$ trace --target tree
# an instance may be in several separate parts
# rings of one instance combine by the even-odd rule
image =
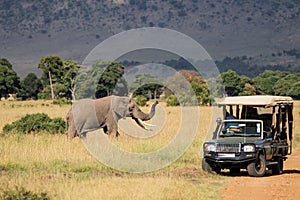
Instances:
[[[63,60],[63,64],[64,70],[65,72],[63,77],[62,78],[63,83],[66,89],[66,93],[67,93],[66,97],[69,98],[75,99],[75,82],[77,74],[80,68],[80,65],[74,61],[69,60],[65,60],[64,62]]]
[[[256,93],[256,88],[252,85],[249,83],[245,83],[244,89],[243,90],[240,94],[240,96],[246,96],[255,95]]]
[[[7,59],[3,58],[1,58],[0,61],[0,98],[3,97],[7,97],[9,93],[10,94],[17,93],[19,89],[20,85],[20,80],[16,72],[12,69],[12,65],[11,64]]]
[[[41,80],[33,73],[29,73],[21,82],[20,85],[21,87],[18,96],[20,96],[23,100],[32,98],[33,99],[37,99],[38,97],[38,93],[42,91],[43,88]]]
[[[243,75],[241,76],[240,77],[240,82],[239,86],[241,90],[238,95],[241,96],[245,96],[256,95],[257,93],[257,89],[254,84],[252,80],[248,77]]]
[[[205,80],[201,77],[197,71],[191,70],[180,70],[179,73],[184,76],[187,81],[189,81],[196,96],[199,103],[199,104],[204,105],[206,105],[211,102],[210,101],[208,86]]]
[[[50,94],[52,99],[56,98],[65,98],[70,99],[74,98],[75,88],[75,78],[80,68],[80,65],[74,61],[68,60],[63,60],[57,56],[47,56],[42,58],[40,62],[38,67],[43,70],[42,78],[42,82],[44,86],[44,90],[40,95],[40,97],[45,98],[49,98]]]
[[[273,88],[276,82],[280,79],[287,75],[287,73],[280,71],[265,70],[265,71],[253,79],[253,81],[259,92],[259,93],[263,94],[274,95],[275,93]]]
[[[254,95],[258,92],[255,91],[257,90],[253,82],[249,77],[245,76],[244,75],[240,76],[234,71],[233,70],[229,70],[226,72],[221,73],[221,78],[222,78],[225,89],[225,93],[226,92],[228,96],[235,96],[250,95]]]
[[[273,87],[275,95],[290,96],[297,98],[300,96],[299,90],[300,74],[296,73],[291,73],[278,80]]]
[[[229,70],[226,72],[221,73],[221,77],[223,81],[223,83],[225,87],[225,92],[226,92],[228,96],[238,96],[238,95],[241,91],[241,87],[240,83],[241,79],[239,75],[234,71],[230,70]]]
[[[150,74],[138,74],[130,86],[130,91],[133,95],[133,97],[139,96],[143,96],[148,99],[146,100],[159,98],[159,97],[163,92],[163,85],[157,82],[160,82],[156,79]]]
[[[124,73],[124,71],[125,67],[123,65],[116,63],[112,62],[105,70],[102,74],[98,82],[98,83],[95,94],[96,98],[99,98],[112,95],[113,93],[116,89],[117,84],[121,79]],[[125,84],[125,82],[123,80],[121,83]]]
[[[44,58],[43,56],[38,66],[38,68],[42,69],[43,71],[41,80],[45,89],[47,85],[50,85],[51,93],[51,98],[53,99],[55,98],[53,86],[53,83],[57,82],[63,75],[64,71],[63,70],[63,62],[61,58],[57,56],[45,56]]]
[[[295,99],[296,99],[300,100],[300,81],[298,81],[292,84],[292,88],[287,92],[287,95],[293,97]]]
[[[128,94],[127,84],[122,77],[123,76],[125,67],[122,65],[114,62],[108,61],[99,60],[89,68],[87,67],[82,69],[78,74],[76,78],[76,99],[87,98],[99,98],[111,95],[113,94],[122,96]]]
[[[12,64],[5,58],[0,58],[0,65],[5,66],[6,66],[11,69],[12,69]]]

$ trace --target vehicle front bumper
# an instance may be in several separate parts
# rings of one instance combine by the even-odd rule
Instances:
[[[232,155],[229,153],[209,153],[204,155],[204,158],[208,164],[209,163],[212,166],[218,167],[223,169],[226,168],[230,169],[231,168],[246,168],[248,164],[249,164],[255,161],[256,159],[256,153],[254,152],[250,153],[246,153],[243,152],[238,154],[231,153],[234,154],[234,157],[223,157],[227,155]]]

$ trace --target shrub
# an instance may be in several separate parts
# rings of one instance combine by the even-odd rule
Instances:
[[[53,102],[54,105],[61,105],[72,104],[72,101],[61,98],[57,99],[54,99]]]
[[[147,102],[147,98],[145,96],[139,95],[134,98],[134,99],[139,106],[145,106]]]
[[[170,95],[167,100],[167,106],[179,106],[180,104],[177,97],[174,95]]]
[[[64,133],[65,129],[66,129],[66,125],[65,121],[61,118],[55,118],[51,119],[47,114],[43,113],[38,113],[34,114],[28,114],[20,119],[16,121],[11,124],[6,124],[3,129],[3,133],[22,133],[26,134],[33,133],[37,133],[41,131],[44,131],[52,134],[57,133]]]
[[[11,200],[48,200],[51,198],[47,195],[48,194],[43,192],[41,193],[36,193],[32,191],[28,190],[23,187],[15,187],[15,189],[10,189],[2,190],[0,195],[0,199]]]

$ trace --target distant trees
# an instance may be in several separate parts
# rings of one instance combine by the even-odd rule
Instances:
[[[42,69],[43,70],[41,79],[44,87],[43,95],[40,97],[45,98],[50,98],[46,95],[49,93],[50,90],[51,94],[51,98],[53,99],[55,98],[54,89],[54,84],[52,83],[56,83],[56,89],[58,88],[59,80],[63,75],[63,71],[62,70],[63,66],[63,62],[61,58],[57,56],[46,56],[42,58],[38,66],[38,68]]]
[[[81,71],[76,78],[76,98],[95,98],[93,97],[99,98],[111,95],[113,94],[118,95],[127,95],[128,93],[127,83],[122,79],[124,72],[125,67],[122,65],[114,62],[104,61],[98,61],[92,65],[90,69],[85,68]]]
[[[266,70],[253,79],[255,85],[260,93],[264,94],[275,95],[274,88],[273,88],[276,82],[282,78],[287,75],[287,73],[280,71],[278,71]]]
[[[127,86],[122,77],[124,73],[125,68],[123,65],[113,62],[107,66],[105,70],[101,75],[100,79],[98,80],[98,84],[96,89],[95,98],[99,98],[107,96],[114,94],[126,95],[128,93]]]
[[[52,99],[59,98],[65,98],[70,99],[74,96],[75,88],[75,77],[81,66],[74,61],[67,60],[63,61],[60,57],[56,56],[46,56],[41,59],[38,68],[42,69],[43,71],[41,79],[43,84],[43,90],[40,94],[40,98],[47,99],[51,97]]]
[[[221,75],[225,88],[225,90],[228,96],[232,96],[251,95],[260,94],[273,95],[290,96],[296,99],[300,99],[300,73],[293,73],[289,72],[275,71],[267,70],[260,74],[256,77],[252,79],[248,77],[244,76],[240,76],[235,72],[229,69],[228,71],[221,73]]]
[[[297,99],[300,97],[300,74],[290,73],[285,76],[277,81],[273,87],[275,95],[290,96]]]
[[[3,97],[5,97],[5,99],[8,95],[9,94],[17,93],[20,86],[20,78],[18,77],[16,72],[12,69],[12,65],[8,60],[4,58],[0,58],[0,98]]]
[[[300,72],[300,70],[299,65],[284,65],[280,64],[272,65],[261,65],[253,64],[252,57],[242,56],[240,57],[232,57],[234,58],[227,57],[225,58],[221,61],[217,61],[215,62],[220,72],[225,72],[230,69],[234,71],[238,74],[242,74],[247,76],[251,78],[254,78],[258,76],[267,70],[274,71],[298,72]],[[299,57],[300,53],[299,54],[300,50],[293,50],[289,51],[285,51],[276,53],[273,53],[273,57],[277,55],[277,54],[281,55],[285,55]]]
[[[221,73],[221,77],[222,79],[224,84],[225,90],[228,96],[238,96],[241,91],[242,91],[243,85],[241,83],[241,79],[239,75],[234,71],[230,70],[229,70],[226,72]]]
[[[0,58],[0,97],[8,97],[8,94],[17,94],[18,97],[24,100],[29,99],[57,99],[61,98],[70,99],[74,99],[75,95],[77,99],[84,98],[99,98],[111,95],[126,95],[131,94],[133,98],[143,106],[147,100],[161,98],[162,93],[168,105],[206,105],[210,103],[213,97],[218,96],[224,93],[221,86],[223,85],[227,96],[232,96],[253,95],[260,94],[290,96],[296,99],[300,99],[300,73],[266,70],[254,78],[250,78],[244,75],[240,75],[236,72],[230,69],[220,74],[217,78],[205,80],[201,77],[197,71],[188,69],[178,70],[174,75],[163,80],[158,79],[149,74],[139,74],[133,79],[131,83],[127,83],[124,78],[125,67],[121,64],[108,61],[98,61],[90,68],[81,66],[74,61],[68,60],[63,60],[57,56],[45,56],[41,60],[38,66],[42,71],[42,75],[39,79],[34,73],[30,73],[20,81],[20,79],[12,68],[12,64],[5,58]],[[180,68],[174,61],[168,64],[178,69]],[[181,60],[180,63],[185,63]]]
[[[20,89],[18,95],[18,96],[22,98],[22,100],[31,99],[38,99],[38,94],[42,91],[43,87],[41,80],[33,73],[29,73],[21,82],[20,85]]]
[[[136,76],[133,82],[129,87],[129,91],[133,94],[133,97],[142,96],[148,100],[150,99],[154,99],[159,98],[159,96],[163,93],[164,89],[163,90],[164,87],[160,82],[151,75],[149,74],[140,74]]]
[[[197,100],[200,105],[207,105],[209,102],[210,104],[210,96],[207,84],[205,80],[199,75],[199,73],[193,70],[180,70],[179,73],[190,83],[193,90],[196,96]]]

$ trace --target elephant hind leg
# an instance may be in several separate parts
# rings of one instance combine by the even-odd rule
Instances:
[[[77,131],[69,131],[68,129],[67,135],[68,139],[72,139],[77,136]]]
[[[67,127],[68,129],[66,133],[68,138],[68,139],[72,139],[77,136],[77,132],[74,122],[73,116],[71,110],[67,113],[66,120]]]
[[[77,131],[75,127],[75,126],[70,125],[68,128],[67,133],[67,135],[68,139],[72,139],[77,136]]]

